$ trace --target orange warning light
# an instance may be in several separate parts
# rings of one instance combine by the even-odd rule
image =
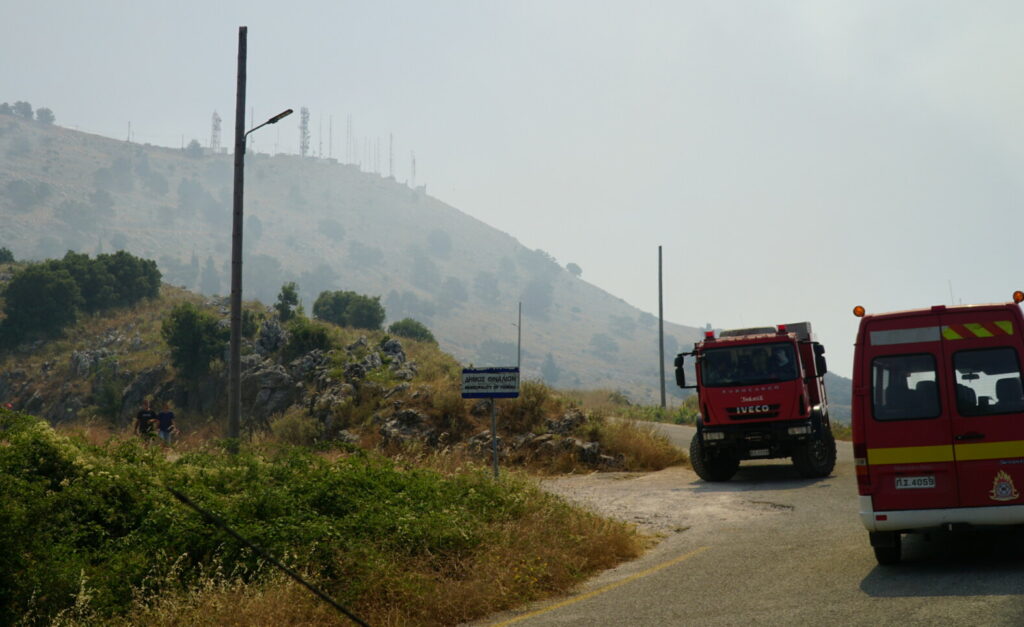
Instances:
[[[865,310],[863,306],[858,305],[853,308],[853,314],[857,317],[863,317],[865,314]]]
[[[1018,304],[1024,301],[1024,291],[1018,290],[1013,293],[1013,302]]]

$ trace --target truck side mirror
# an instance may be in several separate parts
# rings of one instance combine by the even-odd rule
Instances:
[[[818,376],[823,376],[828,370],[826,360],[824,356],[825,350],[825,346],[815,342],[813,346],[815,359],[815,365]]]
[[[675,377],[677,385],[681,388],[694,387],[697,386],[687,386],[685,377],[684,362],[684,354],[681,353],[677,355],[674,361],[675,369]]]

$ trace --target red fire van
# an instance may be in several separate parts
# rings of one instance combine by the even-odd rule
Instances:
[[[1024,351],[1024,322],[1018,302],[1024,301],[1024,292],[1015,292],[1013,303],[947,307],[868,315],[858,306],[854,311],[861,319],[855,350],[853,378],[852,427],[861,516],[879,564],[897,563],[901,557],[901,534],[962,525],[1004,525],[1024,523],[1024,386],[1021,377],[1021,358]]]

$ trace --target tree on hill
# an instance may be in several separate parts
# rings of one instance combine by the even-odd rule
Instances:
[[[15,259],[12,253],[8,248],[4,247],[0,247],[0,263],[11,263],[15,261]]]
[[[38,335],[49,337],[57,336],[64,327],[75,323],[82,298],[75,280],[67,270],[54,261],[29,266],[16,273],[4,290],[4,310],[5,318],[0,326],[0,333],[6,345],[12,345],[29,336]]]
[[[13,115],[13,109],[9,103],[5,102],[0,103],[0,114],[7,115]]]
[[[567,271],[571,273],[575,277],[579,278],[582,274],[582,270],[580,266],[573,262],[569,262],[566,266]]]
[[[380,297],[372,297],[361,295],[351,291],[323,291],[313,305],[313,313],[316,318],[339,325],[373,330],[380,329],[385,317],[385,309],[380,303]]]
[[[13,106],[13,112],[14,114],[29,120],[33,120],[33,109],[30,103],[23,101],[16,101]]]
[[[218,319],[210,313],[201,310],[193,303],[181,303],[174,308],[162,324],[161,333],[170,350],[172,362],[182,376],[193,381],[208,373],[211,362],[222,354],[227,346],[229,331],[218,324]]]
[[[194,158],[201,158],[203,155],[203,150],[197,139],[192,139],[185,149],[185,153],[187,157]]]
[[[402,337],[436,344],[436,340],[432,333],[426,326],[412,318],[405,318],[391,324],[388,328],[389,333]]]
[[[298,287],[294,281],[283,284],[274,307],[278,313],[278,317],[281,322],[286,322],[292,319],[295,315],[299,304],[298,291]]]
[[[45,125],[50,125],[54,123],[55,117],[51,109],[44,107],[40,107],[35,112],[36,120]]]

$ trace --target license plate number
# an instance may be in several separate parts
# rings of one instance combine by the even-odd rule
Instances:
[[[751,457],[766,456],[770,455],[770,449],[766,448],[760,449],[751,449],[749,453]]]
[[[934,476],[903,476],[895,478],[895,489],[921,489],[934,488],[936,485]]]

